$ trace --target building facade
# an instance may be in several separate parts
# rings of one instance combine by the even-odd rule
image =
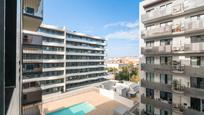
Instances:
[[[140,41],[141,47],[141,70],[140,74],[142,78],[141,81],[141,87],[140,92],[141,96],[140,101],[141,101],[140,108],[141,115],[204,115],[204,46],[204,36],[203,32],[204,28],[204,0],[145,0],[140,3],[140,27],[141,37]]]
[[[76,88],[84,87],[87,85],[103,81],[106,74],[104,63],[104,51],[105,41],[103,38],[82,34],[80,33],[67,31],[66,28],[60,28],[48,25],[42,24],[37,32],[28,31],[24,30],[23,47],[23,85],[25,89],[29,89],[34,86],[38,86],[38,89],[42,91],[42,95],[45,96],[49,94],[65,92],[69,90],[78,89]],[[34,101],[35,97],[30,93],[31,97],[30,99]],[[29,95],[26,96],[29,97]]]

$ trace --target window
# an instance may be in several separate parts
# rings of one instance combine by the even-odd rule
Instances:
[[[192,56],[191,59],[191,65],[194,66],[204,66],[204,56]]]
[[[152,89],[146,88],[146,97],[154,99],[154,90]]]
[[[172,93],[161,91],[160,92],[160,98],[169,102],[172,102]]]
[[[146,105],[146,112],[151,115],[154,115],[154,106],[150,105]]]
[[[172,75],[164,74],[160,74],[160,83],[167,84],[171,85],[172,83]]]
[[[170,111],[164,110],[160,110],[160,115],[172,115],[172,112]]]
[[[171,65],[172,63],[172,57],[170,56],[161,56],[160,59],[160,64],[163,65]]]
[[[146,41],[146,46],[149,47],[153,47],[154,45],[154,41]]]
[[[199,43],[203,42],[204,44],[204,35],[201,35],[197,36],[192,36],[191,39],[191,43]]]
[[[196,88],[204,89],[204,78],[200,78],[192,77],[190,78],[191,82],[190,80],[191,86],[191,87]]]
[[[154,64],[154,57],[146,57],[146,64]]]
[[[152,82],[154,82],[154,73],[152,73],[146,72],[146,80]]]
[[[172,39],[162,39],[164,40],[160,40],[160,46],[171,45],[172,43]]]
[[[201,109],[201,99],[196,98],[192,98],[191,96],[191,107],[192,109],[200,111]]]

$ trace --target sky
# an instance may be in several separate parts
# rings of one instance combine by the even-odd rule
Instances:
[[[108,57],[138,56],[139,43],[138,34],[138,30],[139,1],[141,0],[44,0],[44,16],[43,23],[57,26],[62,27],[66,26],[70,31],[76,31],[82,33],[103,37],[107,39],[106,44],[107,44],[106,51]]]

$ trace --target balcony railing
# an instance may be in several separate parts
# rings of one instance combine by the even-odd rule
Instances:
[[[141,49],[142,54],[165,54],[172,53],[172,46],[171,45],[167,45],[165,46],[161,46],[147,47],[142,47],[142,51]]]
[[[195,88],[185,87],[184,90],[184,95],[192,97],[203,98],[204,94],[204,89]]]
[[[143,87],[155,89],[162,91],[172,92],[171,91],[171,87],[173,86],[166,84],[160,83],[152,82],[142,79],[141,82],[141,86]]]
[[[192,67],[194,66],[185,66],[185,67],[184,71],[186,75],[191,75],[192,77],[195,76],[201,76],[201,78],[204,74],[204,66]]]
[[[189,108],[184,110],[184,114],[182,115],[204,115],[204,112],[202,112]]]
[[[145,22],[151,20],[157,19],[163,17],[171,16],[172,14],[172,9],[170,8],[166,8],[168,9],[165,8],[163,9],[157,9],[150,13],[143,14],[142,17],[142,21]]]
[[[170,110],[171,112],[172,108],[172,104],[170,104],[170,103],[166,101],[162,101],[161,99],[154,99],[146,97],[143,95],[141,97],[141,103],[145,104],[152,105],[157,108],[168,110]]]
[[[161,46],[144,47],[141,48],[141,53],[145,55],[150,55],[165,54],[173,53],[174,54],[180,54],[187,53],[185,54],[192,53],[200,53],[204,52],[204,43],[193,43],[189,44],[184,44],[184,46],[176,46],[176,47],[171,45]]]
[[[184,5],[184,11],[187,11],[195,9],[200,8],[204,6],[204,4],[203,0],[192,0],[194,1],[190,0],[185,0]]]
[[[172,25],[166,25],[168,26],[156,27],[154,29],[148,30],[143,30],[142,33],[142,38],[145,38],[143,39],[148,38],[154,37],[165,36],[173,34],[172,33]]]
[[[23,90],[23,95],[26,96],[26,99],[23,98],[22,100],[22,104],[24,105],[38,103],[42,101],[42,91],[38,83],[35,87],[31,87],[24,89]]]
[[[163,20],[166,19],[171,18],[180,14],[180,15],[189,13],[193,12],[197,12],[201,10],[204,5],[204,4],[203,0],[185,0],[185,2],[179,3],[173,3],[172,7],[171,8],[157,9],[149,13],[143,14],[142,17],[142,21],[143,23],[147,23],[155,21]],[[150,2],[148,1],[150,0],[146,0],[145,2],[146,4],[146,1]],[[144,7],[146,6],[144,3]],[[158,2],[160,0],[157,0]],[[156,1],[154,0],[151,1]]]
[[[141,69],[146,71],[153,72],[157,72],[164,73],[162,72],[166,73],[169,73],[170,74],[172,70],[172,69],[171,65],[166,65],[152,64],[142,64],[141,67]]]
[[[184,24],[185,32],[191,32],[200,30],[204,30],[204,18],[200,18],[202,19],[195,19],[197,20],[189,19],[185,20],[185,26]]]
[[[143,63],[142,65],[141,63],[141,70],[152,72],[159,72],[163,73],[161,72],[168,73],[178,73],[187,75],[191,75],[192,77],[195,76],[203,76],[204,74],[204,66],[192,67],[194,66],[181,65],[183,66],[179,65],[178,66],[176,65],[168,65],[152,64],[147,64]]]
[[[184,52],[189,53],[197,53],[204,52],[204,43],[193,43],[189,44],[185,44],[184,47]]]

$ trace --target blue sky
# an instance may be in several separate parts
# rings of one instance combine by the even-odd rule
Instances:
[[[72,31],[75,31],[88,34],[93,35],[104,37],[107,39],[107,57],[135,56],[138,55],[138,24],[139,2],[141,0],[44,0],[44,18],[43,22],[46,24],[56,25],[61,27],[65,26]]]

